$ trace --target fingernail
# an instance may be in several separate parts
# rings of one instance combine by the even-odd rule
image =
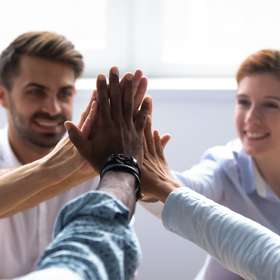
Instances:
[[[106,79],[105,75],[101,74],[99,74],[97,78],[99,80],[106,80]]]
[[[115,75],[119,75],[119,71],[117,67],[116,68],[115,66],[111,68],[111,73]]]
[[[134,76],[130,73],[128,74],[127,74],[126,78],[128,81],[132,81],[133,77]]]
[[[71,128],[71,126],[69,122],[67,120],[65,123],[64,121],[64,126],[68,132]]]

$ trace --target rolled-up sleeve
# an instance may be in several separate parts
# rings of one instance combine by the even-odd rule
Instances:
[[[38,265],[39,270],[54,267],[60,267],[69,269],[80,275],[82,279],[86,279],[90,280],[95,279],[128,279],[132,278],[139,264],[141,253],[139,244],[135,234],[129,224],[129,214],[127,209],[121,202],[102,192],[91,192],[67,204],[60,213],[55,228],[54,239],[45,252]]]

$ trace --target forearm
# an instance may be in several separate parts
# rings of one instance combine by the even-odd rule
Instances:
[[[84,162],[84,161],[70,142],[66,138],[49,154],[43,158],[34,162],[6,172],[0,176],[0,216],[2,217],[16,213],[50,198],[82,181],[87,179],[91,176],[94,176],[94,172],[90,173],[79,172]]]
[[[129,213],[127,208],[117,200],[113,199],[111,195],[107,195],[102,192],[90,192],[73,201],[62,210],[57,221],[55,229],[55,238],[46,251],[39,264],[39,269],[43,269],[57,267],[64,267],[73,271],[80,275],[81,279],[108,279],[123,280],[132,278],[139,264],[140,256],[140,247],[136,237],[129,224]],[[112,193],[107,184],[102,188],[104,192]]]
[[[135,194],[135,187],[134,187],[136,182],[134,176],[128,173],[124,172],[118,172],[108,171],[104,176],[100,182],[98,189],[100,191],[102,191],[110,195],[119,200],[127,207],[130,214],[130,218],[133,215],[135,208],[136,199]]]
[[[180,189],[170,194],[164,207],[163,214],[163,222],[168,229],[193,242],[204,249],[217,259],[227,268],[247,279],[280,279],[280,237],[258,224],[190,190],[186,189]]]

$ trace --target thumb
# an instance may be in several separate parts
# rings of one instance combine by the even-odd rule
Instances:
[[[162,136],[160,140],[161,144],[163,148],[164,150],[167,144],[171,138],[171,135],[167,134],[166,134]]]
[[[83,155],[85,151],[84,150],[85,145],[85,141],[83,137],[81,132],[78,127],[77,127],[71,122],[70,121],[66,121],[64,124],[65,127],[68,133],[69,137],[71,141],[80,153]]]

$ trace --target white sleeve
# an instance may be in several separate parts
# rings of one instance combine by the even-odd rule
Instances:
[[[179,188],[170,194],[165,203],[162,215],[162,219],[165,227],[169,230],[189,240],[204,249],[228,269],[240,275],[246,279],[262,279],[271,280],[280,279],[280,237],[266,228],[257,223],[218,204],[187,188]]]

